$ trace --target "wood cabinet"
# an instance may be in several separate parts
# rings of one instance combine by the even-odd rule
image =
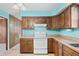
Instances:
[[[57,42],[54,38],[53,43],[53,49],[55,56],[58,56],[58,40]]]
[[[79,10],[78,12],[79,8],[79,5],[75,4],[71,4],[73,5],[69,6],[61,13],[60,13],[59,17],[60,15],[60,28],[78,28],[79,26],[79,19],[78,14],[79,16]]]
[[[52,17],[48,18],[46,18],[47,20],[47,27],[48,29],[52,29]]]
[[[22,29],[32,29],[33,27],[34,19],[30,17],[22,17],[22,21],[21,25]]]
[[[62,43],[58,41],[53,38],[52,37],[53,41],[53,52],[55,55],[56,56],[79,56],[79,53],[78,52],[74,50]]]
[[[79,53],[66,46],[64,44],[63,46],[63,56],[79,56]]]
[[[71,6],[71,27],[74,28],[79,28],[79,5],[75,4]]]
[[[60,17],[59,20],[60,20],[59,23],[59,28],[64,28],[64,23],[65,19],[64,21],[65,17],[64,19],[64,13],[62,13],[58,16]]]
[[[53,53],[53,39],[52,38],[48,38],[48,53]]]
[[[33,53],[33,38],[21,38],[20,41],[20,52],[23,53]]]
[[[27,29],[28,27],[28,21],[26,17],[22,17],[21,28],[23,29]]]
[[[6,43],[6,42],[7,36],[6,38],[7,34],[7,30],[6,32],[7,28],[7,19],[0,17],[0,43]]]
[[[51,21],[48,19],[52,19],[49,17],[22,17],[22,24],[21,22],[22,26],[22,29],[32,29],[34,24],[48,24],[49,27],[51,25],[49,25]],[[47,22],[47,20],[48,20],[48,21]]]
[[[58,56],[62,56],[63,54],[63,44],[59,42],[58,43]]]
[[[52,29],[56,29],[60,28],[59,25],[59,16],[56,16],[52,17],[52,23],[51,21],[52,25]]]
[[[71,28],[71,8],[69,6],[64,12],[64,19],[65,23],[64,21],[65,25],[64,23],[64,28]]]

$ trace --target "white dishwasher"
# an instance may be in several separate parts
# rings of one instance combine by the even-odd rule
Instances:
[[[46,34],[47,31],[46,26],[48,25],[44,24],[34,24],[34,54],[47,54],[47,32]]]

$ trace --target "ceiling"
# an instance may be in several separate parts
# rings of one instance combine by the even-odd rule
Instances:
[[[60,3],[25,3],[24,6],[25,6],[27,11],[50,11],[55,8],[59,6]]]
[[[25,7],[27,11],[50,11],[55,8],[59,6],[60,3],[23,3],[23,4]],[[7,10],[12,9],[12,7],[16,4],[14,3],[0,3],[0,9],[5,10],[6,9]],[[19,3],[18,2],[18,4],[19,4]]]
[[[24,6],[26,10],[23,11],[51,11],[56,8],[60,6],[59,5],[62,3],[23,3],[23,7]],[[7,12],[17,17],[21,16],[20,15],[20,12],[24,10],[21,9],[22,5],[21,7],[17,6],[20,8],[12,8],[17,4],[15,3],[0,3],[0,10],[6,11]],[[18,4],[19,4],[19,3],[18,2]]]

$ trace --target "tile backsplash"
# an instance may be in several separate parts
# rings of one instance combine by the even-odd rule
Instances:
[[[58,34],[67,36],[72,37],[79,38],[79,28],[75,28],[77,29],[69,29],[71,30],[66,29],[56,30],[47,30],[47,35],[53,35]],[[33,35],[34,30],[22,30],[22,35],[24,36],[28,36]]]
[[[31,30],[25,29],[27,30],[22,30],[22,36],[28,36],[33,35],[34,30],[29,29]],[[52,35],[60,33],[56,30],[47,30],[47,35]]]

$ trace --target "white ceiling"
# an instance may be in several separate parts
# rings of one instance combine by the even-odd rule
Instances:
[[[26,11],[51,11],[59,6],[60,3],[23,3],[24,7],[25,5]],[[9,13],[17,17],[21,16],[20,15],[21,10],[19,9],[15,9],[11,8],[16,4],[14,3],[0,3],[0,9]]]
[[[50,11],[55,8],[59,6],[60,3],[23,3],[27,11]],[[0,9],[5,10],[6,9],[7,10],[12,9],[12,7],[16,4],[14,3],[0,3]]]
[[[60,3],[24,3],[24,7],[25,6],[27,11],[50,11],[55,8],[58,7]]]

